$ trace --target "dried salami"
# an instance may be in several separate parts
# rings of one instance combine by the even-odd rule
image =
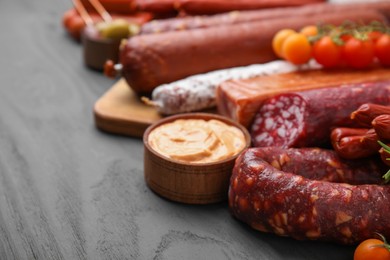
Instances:
[[[390,198],[390,186],[381,185],[382,179],[377,177],[377,184],[366,184],[354,185],[356,180],[353,174],[341,183],[332,182],[341,172],[358,170],[348,161],[335,160],[336,155],[332,155],[332,151],[310,148],[298,148],[282,149],[274,147],[266,148],[251,148],[243,152],[238,158],[232,173],[229,191],[229,205],[232,215],[238,219],[248,224],[253,228],[263,232],[270,232],[283,236],[288,236],[301,240],[315,240],[330,241],[343,244],[354,244],[373,236],[375,231],[390,237],[390,218],[388,214],[388,202]],[[372,172],[377,171],[380,167],[373,162],[368,164],[367,158],[365,166],[369,165],[373,166]],[[315,155],[317,159],[313,161],[306,156],[310,154]],[[286,167],[285,164],[291,164],[295,167]],[[319,169],[326,165],[328,170]],[[370,173],[366,167],[365,174]],[[264,155],[271,153],[272,157]]]
[[[333,127],[350,126],[354,126],[354,122],[350,118],[350,114],[361,105],[365,103],[372,103],[386,105],[390,105],[390,81],[380,81],[358,84],[348,84],[338,87],[325,88],[292,93],[281,94],[269,99],[263,103],[258,112],[252,125],[251,130],[252,140],[254,145],[259,147],[266,146],[295,147],[301,147],[320,146],[330,143],[330,134]]]

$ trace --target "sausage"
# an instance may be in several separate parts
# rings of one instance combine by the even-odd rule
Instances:
[[[363,10],[377,10],[390,17],[390,2],[372,2],[374,3],[358,4],[338,4],[320,3],[316,4],[290,7],[283,7],[261,10],[232,11],[227,13],[211,15],[203,15],[178,17],[154,20],[144,24],[141,28],[140,34],[159,33],[169,31],[184,30],[200,28],[205,28],[229,24],[234,24],[255,21],[267,20],[289,16],[301,17],[304,16],[311,16],[325,13],[336,12],[344,12],[358,9]]]
[[[358,243],[373,236],[376,231],[386,237],[390,237],[390,217],[388,211],[388,202],[390,198],[390,186],[382,185],[382,181],[379,176],[376,184],[351,184],[346,182],[340,183],[333,182],[329,176],[313,176],[324,164],[328,164],[330,176],[338,175],[340,171],[338,161],[328,160],[329,156],[317,156],[324,151],[311,148],[290,149],[284,150],[280,153],[273,147],[267,148],[250,148],[243,152],[237,159],[232,173],[228,195],[231,214],[239,220],[262,232],[271,232],[281,236],[287,236],[300,240],[318,240],[350,245]],[[278,165],[282,165],[286,161],[293,162],[298,167],[293,171],[286,171],[282,169],[278,169]],[[263,154],[272,152],[279,160],[277,165],[262,158]],[[313,161],[305,159],[307,154],[315,154],[318,159]],[[352,161],[346,161],[342,172],[351,170],[348,163],[356,163]],[[289,160],[289,155],[298,153],[295,158]],[[365,169],[366,174],[372,170]],[[303,169],[298,165],[304,164]]]
[[[286,61],[278,60],[263,64],[258,64],[214,71],[204,74],[196,75],[177,81],[170,83],[161,85],[154,89],[152,93],[152,100],[143,97],[145,103],[155,106],[159,113],[167,115],[201,110],[215,107],[216,103],[215,91],[218,85],[225,80],[250,78],[255,76],[264,75],[270,75],[289,72],[291,71],[318,68],[318,64],[312,63],[298,67]]]
[[[132,14],[136,12],[136,5],[135,0],[99,0],[99,1],[104,8],[110,13],[127,14]],[[82,3],[88,11],[95,11],[95,9],[89,0],[81,0]]]
[[[355,159],[367,157],[377,154],[380,148],[378,141],[378,137],[374,129],[358,128],[353,128],[339,127],[332,130],[331,135],[331,140],[332,146],[338,155],[343,158],[350,159]]]
[[[372,120],[376,117],[383,114],[387,114],[390,115],[390,106],[386,106],[375,104],[363,104],[357,109],[353,112],[351,114],[351,119],[358,123],[360,126],[365,127],[372,127]]]
[[[245,10],[266,9],[280,7],[295,6],[308,5],[310,4],[323,2],[326,0],[275,0],[271,1],[267,0],[237,0],[233,1],[229,0],[181,0],[178,9],[187,14],[211,14],[227,12],[235,10]]]
[[[165,16],[175,16],[179,13],[178,12],[177,8],[179,3],[179,0],[137,0],[135,1],[136,5],[136,9],[143,12],[150,12],[158,16],[164,17]]]
[[[383,141],[390,141],[390,114],[383,114],[374,118],[372,122],[372,125],[379,139]]]
[[[194,15],[195,14],[212,14],[232,11],[237,10],[248,10],[270,8],[285,6],[296,6],[321,2],[324,2],[325,0],[277,0],[270,1],[266,0],[237,0],[233,1],[229,0],[137,0],[136,3],[137,9],[141,11],[145,11],[164,15],[178,13]]]
[[[347,127],[354,126],[354,122],[350,118],[351,112],[364,103],[375,103],[385,105],[390,105],[390,81],[383,81],[355,84],[348,84],[337,87],[324,88],[292,93],[280,94],[264,102],[257,114],[251,128],[252,141],[254,146],[302,147],[319,146],[328,144],[332,127],[341,126]]]
[[[279,94],[283,93],[338,86],[348,84],[386,80],[390,80],[389,70],[385,68],[375,68],[377,69],[367,70],[363,73],[358,70],[317,70],[299,71],[288,73],[284,73],[271,76],[260,76],[245,80],[231,80],[222,82],[217,88],[216,94],[217,108],[219,113],[236,121],[248,128],[250,128],[256,114],[265,100]]]
[[[293,18],[274,19],[270,21],[253,22],[184,31],[167,32],[160,34],[139,35],[131,38],[121,47],[119,60],[122,65],[121,73],[129,85],[136,93],[149,94],[159,85],[175,81],[196,74],[204,73],[215,70],[266,62],[276,59],[272,49],[272,38],[277,31],[283,28],[288,24],[292,29],[298,29],[306,25],[322,21],[326,23],[339,24],[346,20],[359,21],[385,20],[384,16],[374,11],[361,11],[339,14],[323,14],[316,16]]]
[[[382,147],[383,148],[380,148],[379,152],[382,162],[388,166],[390,166],[390,153],[388,152]],[[390,145],[389,143],[385,145],[389,146]]]

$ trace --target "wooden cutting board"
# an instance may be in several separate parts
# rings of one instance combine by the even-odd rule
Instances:
[[[96,101],[93,109],[95,124],[97,128],[105,132],[116,134],[142,138],[145,130],[152,124],[163,118],[153,106],[149,106],[143,103],[133,90],[131,89],[123,78],[116,83]],[[199,112],[213,113],[217,113],[215,108],[213,109],[206,109]]]
[[[94,114],[95,124],[97,128],[103,131],[115,134],[138,137],[142,137],[144,132],[148,126],[162,118],[162,117],[154,107],[145,105],[144,103],[140,101],[138,96],[129,87],[123,78],[116,83],[100,98],[96,102],[93,109]]]

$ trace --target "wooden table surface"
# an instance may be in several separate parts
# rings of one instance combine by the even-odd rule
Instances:
[[[115,82],[98,72],[87,69],[83,64],[80,44],[69,38],[61,24],[62,14],[71,7],[71,0],[47,0],[31,1],[23,0],[2,0],[0,4],[0,163],[0,259],[224,259],[326,259],[352,259],[354,248],[327,243],[298,241],[252,230],[230,216],[226,203],[204,206],[184,205],[168,201],[154,194],[145,184],[143,177],[143,145],[140,139],[109,134],[96,130],[93,118],[93,105]]]

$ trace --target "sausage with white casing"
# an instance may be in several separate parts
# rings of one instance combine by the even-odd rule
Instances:
[[[144,97],[143,101],[147,104],[155,106],[160,113],[167,115],[201,110],[215,107],[216,103],[216,89],[219,84],[224,81],[234,79],[246,79],[257,76],[266,75],[270,75],[300,70],[320,68],[318,64],[314,62],[298,67],[288,62],[279,60],[263,64],[258,64],[241,67],[219,70],[203,74],[191,76],[181,80],[159,86],[153,90],[151,100]]]

